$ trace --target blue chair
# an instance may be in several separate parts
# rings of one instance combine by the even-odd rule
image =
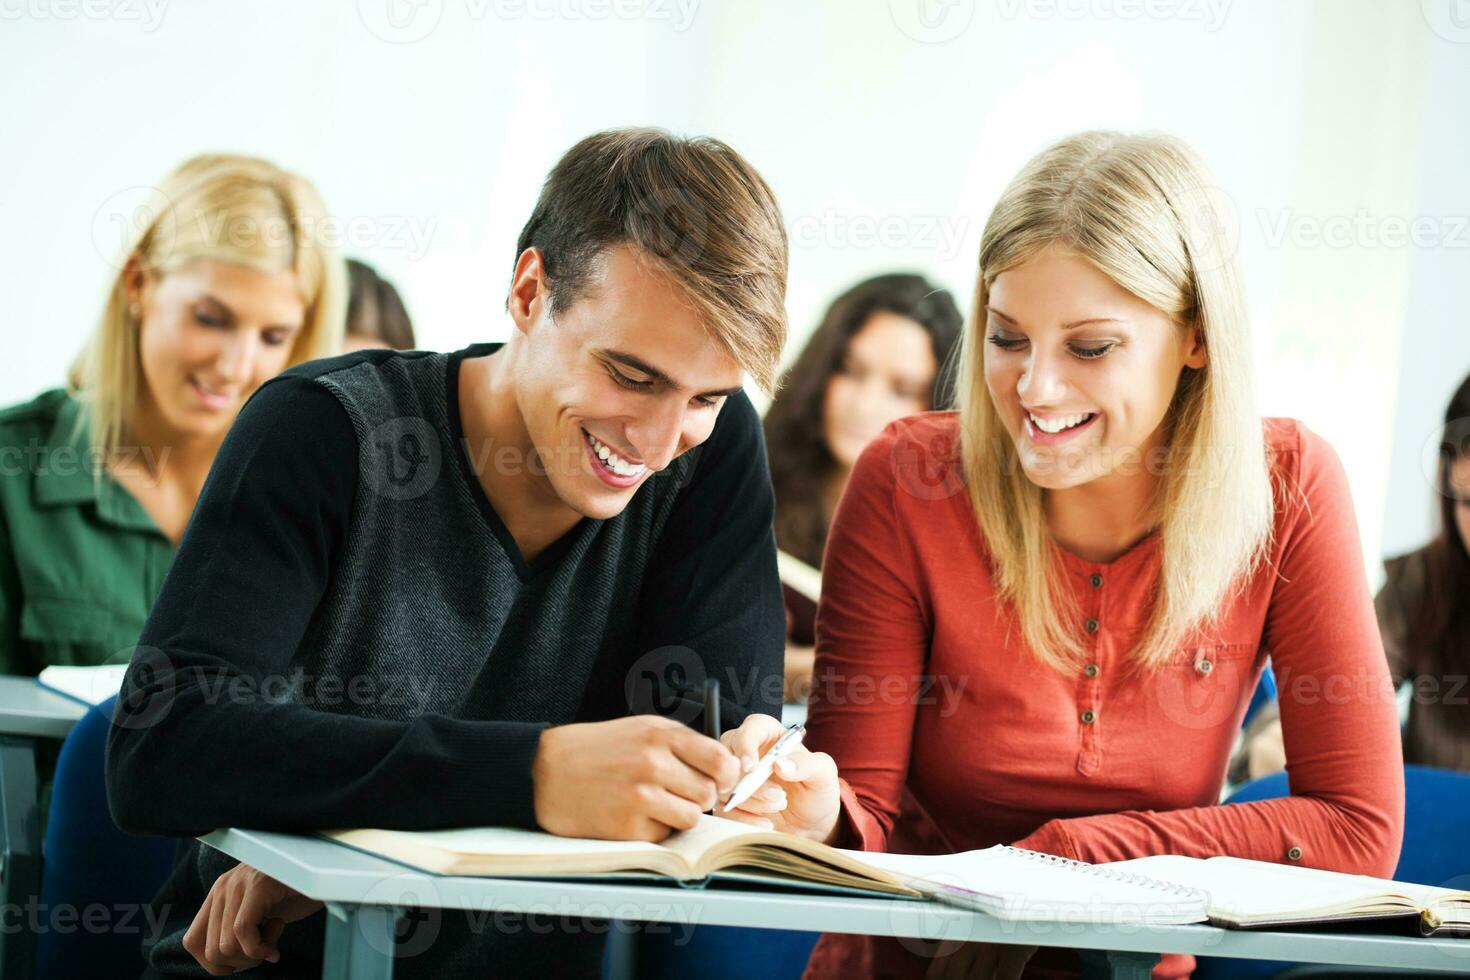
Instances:
[[[1261,708],[1277,699],[1278,689],[1269,661],[1264,668],[1242,721],[1242,728],[1247,726]]]
[[[136,978],[145,968],[140,946],[148,928],[143,909],[158,892],[170,873],[176,842],[170,838],[139,837],[123,833],[112,820],[105,787],[105,747],[116,697],[89,709],[63,742],[54,777],[51,802],[44,842],[41,902],[48,916],[41,921],[58,927],[43,927],[37,938],[37,977]],[[106,913],[93,912],[103,927],[87,927],[87,909],[100,906]],[[57,916],[58,909],[67,909],[65,920]]]
[[[1464,888],[1470,885],[1470,859],[1463,842],[1470,837],[1470,774],[1409,764],[1405,768],[1406,803],[1404,841],[1394,878],[1406,882]],[[1201,958],[1194,976],[1199,980],[1226,978],[1337,976],[1365,977],[1390,974],[1381,970],[1356,970],[1344,967],[1320,967],[1265,961]],[[1289,794],[1286,772],[1265,776],[1240,788],[1226,803],[1249,802],[1283,797]]]
[[[680,978],[697,975],[703,980],[745,980],[753,976],[768,980],[799,980],[821,934],[816,932],[708,926],[689,927],[675,924],[666,926],[668,933],[642,932],[634,946],[633,975],[643,978]]]

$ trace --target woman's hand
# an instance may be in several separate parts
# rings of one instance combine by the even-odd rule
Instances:
[[[310,899],[251,867],[241,864],[221,875],[214,883],[184,937],[183,946],[210,975],[220,976],[255,967],[265,961],[278,962],[280,954],[276,945],[286,924],[306,917],[323,908],[323,903]]]
[[[926,980],[1019,980],[1026,966],[1038,947],[977,942],[965,942],[956,950],[946,955],[935,958],[926,974]]]
[[[836,764],[826,753],[812,751],[799,744],[789,755],[778,761],[772,775],[760,789],[736,809],[727,813],[719,806],[714,810],[717,815],[762,827],[826,842],[834,835],[841,812]],[[752,770],[760,757],[786,730],[777,719],[768,715],[752,714],[738,728],[724,733],[721,741],[740,761],[742,775]]]

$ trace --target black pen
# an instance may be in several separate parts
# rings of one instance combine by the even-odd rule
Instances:
[[[712,678],[707,678],[704,683],[704,720],[705,734],[710,737],[719,740],[721,734],[719,680]]]

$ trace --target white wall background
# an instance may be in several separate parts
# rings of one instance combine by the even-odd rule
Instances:
[[[120,230],[144,187],[192,153],[227,148],[267,156],[316,180],[349,240],[345,251],[373,263],[404,292],[424,346],[442,349],[506,335],[502,304],[516,237],[547,169],[574,140],[600,127],[640,123],[721,136],[748,156],[778,191],[792,236],[792,356],[831,296],[861,276],[893,268],[924,270],[955,291],[968,309],[981,226],[998,191],[1029,156],[1060,135],[1092,126],[1175,131],[1204,152],[1235,209],[1256,330],[1263,412],[1301,417],[1335,444],[1349,470],[1368,559],[1417,544],[1430,532],[1431,499],[1418,454],[1456,381],[1470,369],[1470,201],[1470,113],[1470,16],[1461,0],[372,0],[314,4],[277,0],[228,5],[204,0],[0,0],[0,216],[7,233],[0,236],[0,404],[55,386],[92,325],[118,254]]]

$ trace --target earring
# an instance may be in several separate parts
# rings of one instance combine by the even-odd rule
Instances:
[[[129,311],[132,317],[137,318],[140,313],[140,306],[136,301],[129,304]]]

